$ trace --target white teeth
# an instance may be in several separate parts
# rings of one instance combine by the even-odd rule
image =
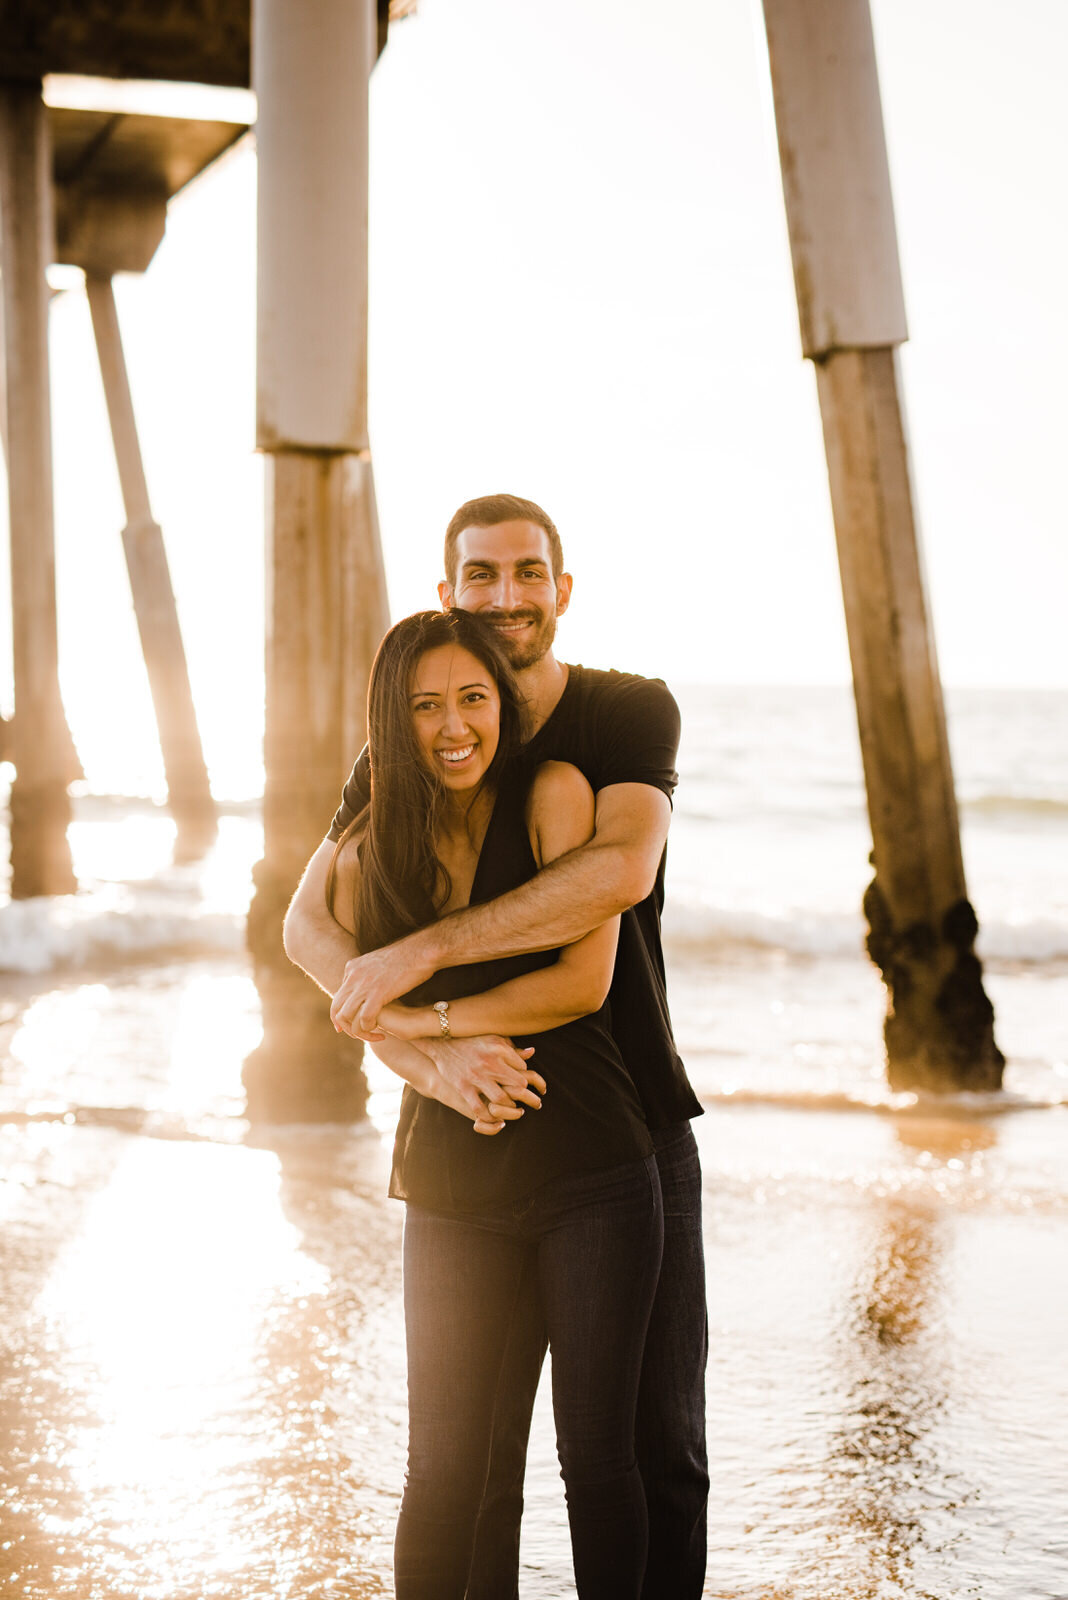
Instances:
[[[437,753],[441,759],[448,763],[457,763],[464,760],[472,754],[475,747],[473,744],[454,750],[439,750]]]

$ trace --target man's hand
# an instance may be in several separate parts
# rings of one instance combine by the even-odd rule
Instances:
[[[418,944],[421,936],[417,934],[392,946],[386,946],[349,960],[345,967],[344,976],[334,995],[330,1010],[331,1019],[336,1030],[367,1042],[374,1042],[384,1037],[377,1027],[378,1012],[386,1005],[433,975],[437,964],[420,959]]]
[[[522,1107],[539,1108],[547,1086],[540,1074],[528,1066],[533,1046],[518,1052],[508,1039],[497,1035],[467,1039],[420,1039],[419,1048],[433,1062],[445,1090],[438,1098],[472,1118],[478,1132],[498,1132],[504,1121],[515,1120],[524,1113]]]

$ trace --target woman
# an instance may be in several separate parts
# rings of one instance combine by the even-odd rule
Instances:
[[[409,1385],[409,1465],[395,1548],[397,1600],[463,1600],[487,1464],[498,1373],[524,1274],[537,1273],[552,1353],[553,1401],[580,1600],[625,1600],[639,1595],[645,1558],[645,1503],[634,1455],[633,1432],[639,1368],[663,1241],[659,1183],[640,1103],[607,1028],[606,1004],[618,927],[610,923],[564,949],[445,970],[381,1013],[388,1062],[406,1079],[389,1192],[405,1200],[404,1283]],[[339,843],[329,894],[334,914],[364,951],[392,941],[437,917],[510,890],[593,833],[593,791],[574,767],[550,762],[531,774],[521,762],[519,703],[510,670],[488,625],[456,609],[407,617],[386,635],[373,668],[369,693],[370,805]],[[507,1034],[526,1052],[533,1048],[546,1096],[541,1109],[489,1108],[481,1126],[495,1137],[475,1138],[467,1116],[412,1089],[427,1087],[428,1059],[407,1041],[438,1034]]]

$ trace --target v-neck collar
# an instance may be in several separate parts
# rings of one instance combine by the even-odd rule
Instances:
[[[473,874],[466,907],[453,907],[455,912],[479,903],[476,893],[483,869],[483,863],[489,841],[493,832],[500,808],[500,802],[503,783],[497,786],[486,827],[477,856],[475,870]],[[506,774],[503,782],[509,781]]]

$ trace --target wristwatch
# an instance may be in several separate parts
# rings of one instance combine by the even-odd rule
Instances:
[[[448,1014],[449,1000],[441,1000],[433,1003],[433,1008],[438,1014],[441,1033],[446,1038],[451,1037],[451,1033]]]

